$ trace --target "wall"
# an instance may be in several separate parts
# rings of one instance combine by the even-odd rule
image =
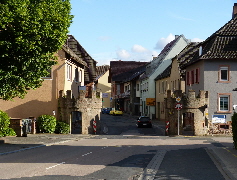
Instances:
[[[42,86],[34,90],[33,89],[29,90],[24,99],[16,98],[15,97],[13,101],[6,101],[0,100],[0,109],[6,112],[12,118],[28,118],[31,116],[35,117],[39,117],[41,115],[46,114],[53,115],[53,110],[57,112],[58,99],[57,101],[58,95],[58,91],[59,89],[63,89],[63,78],[59,75],[63,70],[64,72],[64,60],[63,58],[65,57],[63,53],[59,52],[56,56],[58,57],[58,63],[54,66],[52,68],[52,74],[51,78],[44,78],[44,83],[43,81]]]
[[[178,114],[180,115],[179,118],[179,128],[180,132],[179,133],[180,135],[184,133],[183,128],[183,117],[182,115],[187,112],[192,113],[194,113],[193,131],[193,135],[206,135],[208,132],[208,121],[207,117],[208,111],[207,105],[209,104],[208,92],[206,91],[200,91],[199,94],[194,93],[196,92],[191,90],[185,95],[180,91],[175,91],[175,97],[179,97],[181,98],[181,102],[180,102],[183,106],[183,108],[179,110],[175,109],[176,102],[176,98],[171,97],[171,93],[170,89],[167,93],[167,98],[165,99],[166,105],[166,120],[170,120],[170,125],[169,134],[173,135],[177,135],[178,133]]]
[[[104,108],[109,107],[111,107],[110,102],[111,104],[110,100],[111,96],[111,83],[108,83],[109,69],[105,74],[98,79],[97,88],[97,89],[103,93],[105,93],[109,96],[107,97],[103,97],[102,107]]]
[[[72,98],[72,95],[70,90],[68,90],[66,95],[65,97],[63,91],[60,91],[60,95],[58,103],[59,103],[59,107],[60,119],[61,120],[70,124],[71,124],[71,115],[72,111],[78,111],[82,113],[82,134],[93,134],[93,122],[95,119],[97,126],[97,132],[100,131],[100,116],[102,104],[102,94],[103,93],[92,90],[92,98],[85,98],[86,91],[84,90],[80,90],[78,98]]]

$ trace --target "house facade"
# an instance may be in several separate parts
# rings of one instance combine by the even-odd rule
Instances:
[[[109,72],[109,65],[106,65],[102,66],[97,66],[96,69],[97,67],[96,74],[97,72],[96,78],[95,87],[97,91],[101,91],[102,93],[102,108],[107,108],[111,106],[110,104],[111,98],[111,83],[108,82]]]
[[[62,90],[65,94],[67,90],[72,90],[73,96],[78,96],[78,91],[80,86],[84,86],[84,71],[86,63],[75,55],[71,49],[66,45],[64,45],[61,50],[58,51],[56,55],[57,59],[57,64],[52,67],[48,76],[43,78],[44,80],[42,86],[34,90],[29,90],[24,99],[14,98],[13,101],[6,101],[0,100],[1,102],[0,109],[8,113],[11,118],[25,118],[34,117],[36,118],[43,114],[54,115],[58,118],[58,103],[59,91]]]
[[[128,97],[127,95],[122,98],[120,98],[125,92],[124,80],[127,79],[127,76],[124,77],[122,73],[127,72],[133,69],[135,69],[144,65],[148,63],[146,62],[128,61],[124,61],[118,60],[120,61],[111,61],[110,64],[109,77],[109,81],[111,84],[111,107],[116,109],[120,109],[124,111],[124,101],[130,99],[130,93]],[[127,90],[126,95],[130,90],[130,82],[127,82],[126,85]]]
[[[176,35],[174,40],[167,44],[165,47],[158,56],[158,57],[154,58],[146,67],[146,72],[142,75],[140,79],[141,87],[141,95],[140,102],[141,106],[140,111],[142,115],[146,115],[153,119],[156,117],[156,109],[155,92],[156,94],[155,78],[167,68],[171,63],[171,59],[184,49],[188,44],[190,42],[183,35],[177,36],[179,35]],[[166,81],[164,87],[166,87],[167,82]],[[156,107],[159,108],[161,107]]]
[[[67,115],[63,117],[68,117],[63,119],[61,114],[65,114],[65,110],[60,107],[59,101],[59,97],[66,97],[70,90],[70,98],[74,99],[80,97],[82,93],[81,90],[85,90],[85,98],[92,98],[92,94],[95,77],[96,72],[94,66],[96,63],[73,36],[69,35],[66,43],[62,47],[55,55],[57,58],[57,64],[52,67],[47,77],[42,77],[43,81],[42,86],[34,90],[33,89],[29,90],[24,99],[14,98],[13,101],[6,101],[0,100],[1,102],[0,109],[6,112],[11,118],[26,119],[30,117],[35,119],[42,115],[54,115],[57,120],[63,121],[69,123],[72,128],[74,123],[79,119],[82,121],[80,124],[88,119],[82,119],[82,110],[78,109],[74,112],[70,111]],[[90,116],[99,116],[100,110]],[[84,133],[88,133],[89,127],[86,127]],[[82,132],[81,127],[80,125],[80,132]],[[72,49],[69,47],[70,45]],[[87,103],[88,101],[84,102]]]

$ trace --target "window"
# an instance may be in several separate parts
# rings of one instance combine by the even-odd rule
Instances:
[[[137,84],[137,91],[139,91],[139,84]]]
[[[79,75],[78,68],[75,68],[75,81],[78,82],[79,82]]]
[[[224,94],[218,94],[219,98],[219,112],[224,112],[222,111],[226,112],[229,112],[230,110],[231,98],[231,94],[227,93],[222,93]]]
[[[72,66],[68,64],[67,65],[67,80],[70,81],[72,80]]]
[[[229,66],[220,66],[219,73],[219,82],[229,82]]]

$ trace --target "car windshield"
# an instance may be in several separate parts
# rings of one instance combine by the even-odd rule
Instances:
[[[143,121],[149,121],[151,119],[148,117],[142,117],[138,120]]]

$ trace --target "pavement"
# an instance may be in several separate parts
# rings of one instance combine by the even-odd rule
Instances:
[[[27,150],[40,147],[63,143],[68,141],[84,139],[94,137],[95,135],[70,134],[52,134],[43,133],[39,134],[28,134],[27,137],[0,137],[0,156],[7,155],[12,153],[16,153]],[[205,136],[200,137],[194,136],[177,136],[175,137],[169,137],[175,140],[175,138],[205,138],[213,140],[214,142],[218,142],[215,147],[207,148],[207,152],[213,161],[221,172],[226,175],[226,179],[237,180],[237,150],[233,146],[233,138],[230,136]],[[155,126],[159,128],[164,129],[163,125],[155,124]]]

